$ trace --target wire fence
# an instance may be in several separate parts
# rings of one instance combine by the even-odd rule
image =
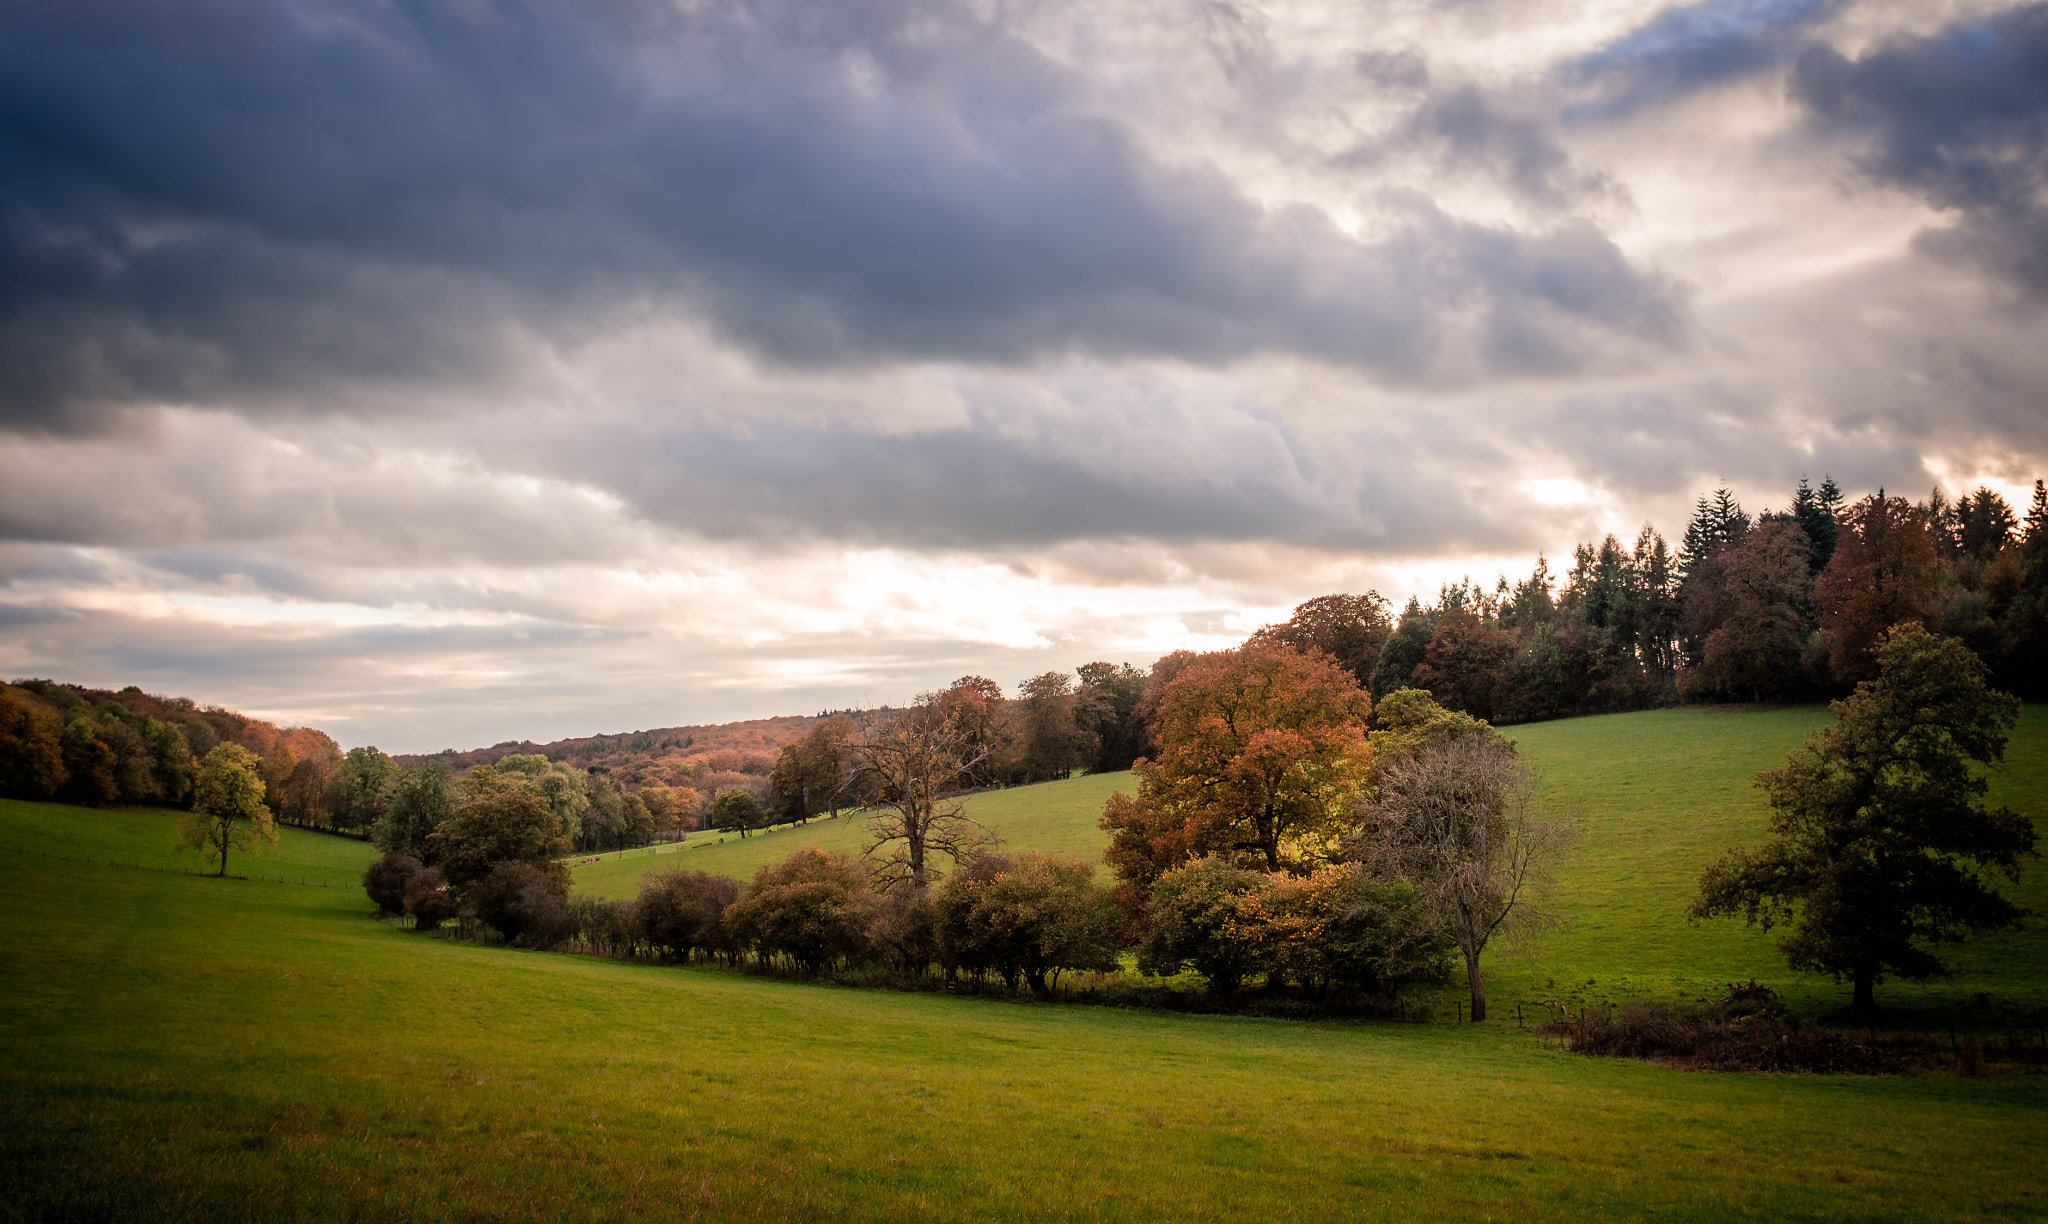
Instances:
[[[179,866],[130,862],[110,857],[69,855],[22,847],[0,846],[0,852],[45,860],[72,862],[202,878],[223,878],[215,871]],[[244,881],[274,883],[296,886],[327,888],[356,886],[302,876],[268,875],[249,875],[230,872],[224,878]]]

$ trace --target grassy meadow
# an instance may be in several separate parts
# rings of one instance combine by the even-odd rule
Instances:
[[[367,845],[291,830],[224,881],[174,874],[199,858],[168,851],[173,816],[0,802],[0,907],[9,937],[0,966],[0,1219],[223,1220],[805,1219],[2005,1220],[2047,1217],[2048,1079],[1709,1075],[1565,1054],[1507,1022],[1478,1026],[1283,1022],[876,992],[463,944],[379,924],[352,882],[374,854]],[[1746,777],[1780,759],[1823,712],[1690,709],[1515,728],[1546,777],[1546,802],[1573,812],[1583,831],[1579,856],[1563,873],[1565,928],[1493,972],[1508,997],[1578,986],[1655,995],[1752,974],[1798,989],[1806,1007],[1828,1007],[1834,988],[1784,974],[1766,938],[1727,923],[1688,928],[1680,913],[1699,863],[1759,832],[1764,811]],[[1023,788],[974,800],[1014,846],[1085,854],[1108,778]],[[623,896],[647,867],[687,863],[736,874],[811,841],[859,848],[856,821],[579,867],[578,887]],[[1972,948],[1954,984],[1881,989],[1882,1003],[1932,1009],[1979,990],[2010,1000],[2039,1000],[2043,938],[2031,931]],[[2038,818],[2048,812],[2048,721],[2032,708],[1997,789]],[[2046,911],[2039,864],[2022,891]]]

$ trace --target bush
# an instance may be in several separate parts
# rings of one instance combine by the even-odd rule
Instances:
[[[902,886],[881,895],[872,906],[867,940],[873,953],[903,975],[922,976],[930,966],[941,958],[934,906],[929,891]]]
[[[1299,984],[1312,998],[1321,999],[1332,989],[1349,988],[1374,997],[1383,1006],[1393,1003],[1402,987],[1420,981],[1442,982],[1449,979],[1451,944],[1409,884],[1376,880],[1354,865],[1329,865],[1306,877],[1275,877],[1270,888],[1254,895],[1246,917],[1258,925],[1256,940],[1266,972],[1277,980]]]
[[[1172,975],[1190,966],[1205,978],[1214,994],[1233,994],[1245,977],[1261,969],[1263,961],[1263,900],[1274,884],[1268,875],[1232,866],[1220,858],[1204,858],[1161,877],[1151,888],[1146,938],[1140,950],[1139,968],[1147,974]]]
[[[395,852],[384,855],[366,871],[363,881],[365,892],[377,905],[381,916],[396,916],[405,913],[405,890],[412,877],[422,871],[422,864],[410,855]]]
[[[1693,1069],[1844,1074],[1883,1074],[1937,1065],[1946,1051],[1934,1040],[1922,1035],[1873,1035],[1826,1030],[1805,1030],[1784,1010],[1773,990],[1752,983],[1731,987],[1720,1000],[1687,1008],[1663,1002],[1637,1001],[1591,1010],[1576,1018],[1547,1024],[1538,1031],[1563,1038],[1567,1048],[1576,1053],[1645,1059]]]
[[[1096,883],[1092,865],[1035,853],[1011,858],[984,854],[942,883],[933,904],[941,956],[950,974],[961,968],[999,973],[1012,990],[1021,976],[1039,998],[1050,996],[1049,975],[1065,970],[1113,970],[1118,966],[1120,915],[1109,891]]]
[[[638,903],[631,901],[575,897],[569,903],[571,922],[575,937],[590,951],[599,955],[627,957],[634,956],[645,943],[641,930]]]
[[[415,917],[415,930],[430,931],[437,929],[441,923],[455,917],[457,912],[454,894],[444,881],[438,868],[426,867],[415,872],[404,884],[403,901],[405,911]]]
[[[738,897],[739,885],[735,881],[700,871],[674,871],[661,874],[642,886],[637,905],[637,928],[639,938],[659,956],[687,962],[695,952],[732,959],[738,949],[727,927],[726,912]]]
[[[726,914],[733,937],[768,961],[779,956],[789,958],[806,976],[843,959],[861,956],[867,949],[867,929],[875,901],[869,890],[867,874],[844,855],[811,848],[795,853],[778,864],[763,867]]]
[[[574,919],[556,875],[527,862],[501,862],[469,888],[468,899],[478,918],[504,935],[510,941],[528,947],[550,947],[571,937],[575,932]]]

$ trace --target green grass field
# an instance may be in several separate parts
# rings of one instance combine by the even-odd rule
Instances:
[[[353,889],[165,874],[170,817],[0,802],[0,907],[9,937],[0,966],[0,1219],[820,1219],[2009,1220],[2047,1217],[2048,1079],[2039,1076],[1842,1078],[1710,1075],[1565,1054],[1512,1027],[1278,1022],[874,992],[462,944],[380,925]],[[1648,994],[1740,974],[1787,980],[1766,941],[1730,923],[1691,929],[1676,915],[1699,863],[1756,833],[1763,815],[1746,773],[1775,763],[1819,713],[1685,710],[1516,728],[1556,803],[1570,802],[1587,836],[1566,876],[1568,929],[1495,973],[1514,991],[1589,977]],[[246,874],[326,882],[357,875],[374,853],[365,845],[288,830]],[[1977,948],[1955,990],[2037,998],[2041,936],[2030,932]],[[2039,817],[2048,798],[2048,725],[2031,709],[2000,791]],[[851,824],[682,852],[736,873]],[[1083,781],[998,793],[1017,847],[1034,803],[1085,809]],[[1047,847],[1076,852],[1096,833],[1073,815],[1042,818]],[[589,867],[578,882],[630,892],[624,867],[600,885]]]

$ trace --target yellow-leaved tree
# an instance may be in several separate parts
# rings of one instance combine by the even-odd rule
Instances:
[[[275,842],[278,834],[271,813],[264,801],[265,791],[261,760],[247,749],[232,743],[221,743],[206,755],[196,782],[192,809],[181,822],[178,847],[204,849],[210,857],[219,856],[218,876],[225,876],[229,848],[252,850],[259,840]]]

